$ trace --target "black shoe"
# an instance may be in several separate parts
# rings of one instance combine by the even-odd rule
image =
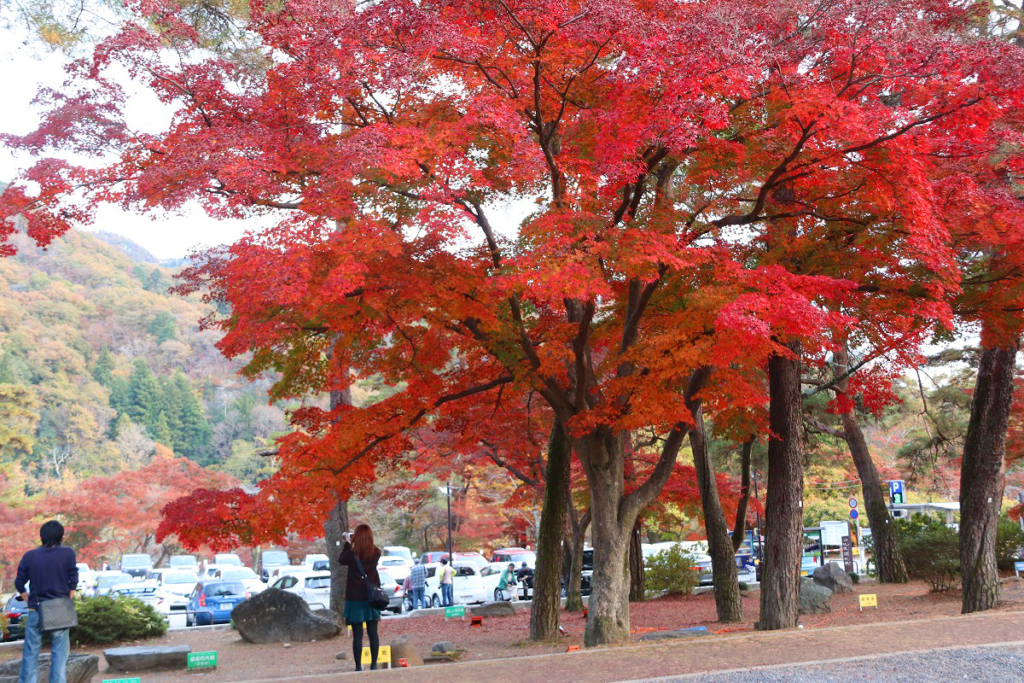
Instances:
[[[370,670],[377,670],[377,666],[376,663],[372,663],[370,666]]]

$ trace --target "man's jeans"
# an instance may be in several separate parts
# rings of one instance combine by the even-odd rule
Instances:
[[[413,591],[413,609],[419,609],[422,607],[426,608],[425,591],[425,587],[415,588],[414,586]]]
[[[19,676],[19,683],[38,683],[38,660],[42,644],[43,631],[40,627],[39,612],[31,609],[23,618],[24,630],[23,656]],[[69,639],[69,629],[50,631],[52,656],[49,677],[49,683],[66,683],[66,667],[70,648]]]
[[[449,583],[441,583],[442,597],[442,605],[446,607],[454,605],[453,598],[453,584]]]

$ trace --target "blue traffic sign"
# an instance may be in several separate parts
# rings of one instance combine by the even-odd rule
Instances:
[[[857,499],[855,498],[850,498],[849,501],[849,506],[852,508],[856,508],[858,504]]]
[[[850,514],[851,519],[857,519],[859,515],[859,513],[857,509],[851,509]]]
[[[905,491],[905,483],[901,480],[889,481],[889,486],[890,500],[892,504],[903,504],[906,502]]]

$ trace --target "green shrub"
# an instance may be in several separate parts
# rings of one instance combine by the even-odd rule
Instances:
[[[1004,570],[1013,570],[1014,562],[1024,560],[1024,531],[1020,527],[1020,523],[1003,516],[1000,520],[997,532],[996,549],[996,556],[998,568]]]
[[[163,635],[167,629],[167,624],[162,615],[151,606],[136,599],[123,596],[115,597],[102,596],[79,600],[76,605],[79,625],[71,631],[71,639],[76,644],[102,644],[132,641]]]
[[[693,557],[679,546],[675,546],[669,549],[664,550],[649,558],[645,573],[645,581],[647,590],[653,592],[666,592],[670,594],[692,594],[695,587],[699,584],[700,578]]]
[[[9,622],[9,620],[5,612],[0,611],[0,636],[5,637],[7,636],[7,629]]]
[[[850,573],[849,571],[849,576],[853,584],[859,584],[860,578],[858,573],[853,571],[851,571]]]
[[[931,586],[932,591],[943,591],[958,587],[960,579],[959,541],[957,532],[940,521],[916,514],[911,520],[895,520],[894,525],[908,574],[912,578],[923,580]]]
[[[747,591],[751,588],[750,587],[748,583],[743,581],[738,581],[738,586],[739,590],[743,591]]]

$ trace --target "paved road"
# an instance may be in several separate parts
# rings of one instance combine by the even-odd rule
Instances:
[[[960,648],[842,660],[797,666],[784,666],[724,673],[702,674],[646,680],[659,683],[885,683],[948,683],[954,681],[962,681],[1002,683],[1021,680],[1024,676],[1024,642],[1015,644]]]

